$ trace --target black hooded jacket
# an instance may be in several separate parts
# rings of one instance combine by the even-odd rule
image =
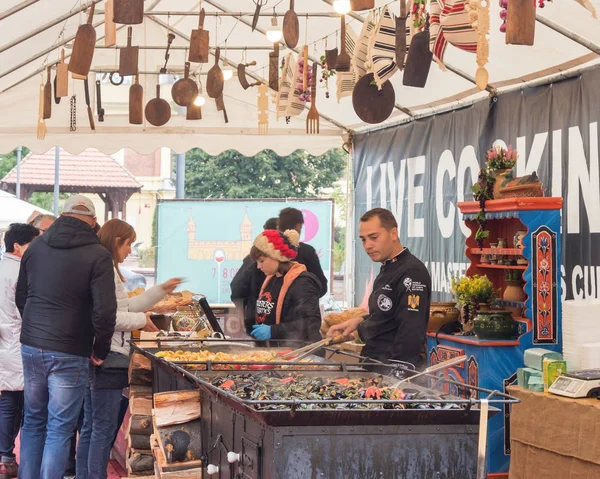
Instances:
[[[109,251],[100,245],[97,235],[88,224],[74,217],[62,216],[40,237],[34,240],[23,256],[16,291],[16,303],[22,318],[21,344],[37,348],[87,357],[93,352],[100,359],[104,359],[110,350],[111,340],[115,326],[117,305],[115,290],[113,262]]]

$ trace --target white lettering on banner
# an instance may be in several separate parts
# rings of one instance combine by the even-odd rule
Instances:
[[[460,202],[465,201],[464,193],[465,189],[465,176],[467,169],[470,169],[471,175],[466,184],[470,186],[476,183],[478,178],[480,167],[474,147],[471,145],[467,145],[462,151],[460,156],[457,174],[457,201]],[[464,221],[459,221],[460,228],[464,236],[466,237],[470,236],[471,232]]]
[[[593,299],[598,298],[600,291],[600,266],[588,265],[575,265],[572,270],[571,275],[571,283],[573,299],[581,300],[582,299]],[[562,297],[564,301],[566,296],[565,291],[566,289],[565,272],[564,266],[561,270],[563,276],[562,281],[563,292]]]
[[[504,140],[500,139],[496,139],[492,144],[493,147],[500,147],[504,149],[506,149],[508,148],[506,143]]]
[[[380,166],[380,208],[387,208],[387,167],[389,163],[382,163],[378,166]]]
[[[397,220],[399,232],[401,231],[404,212],[404,198],[405,190],[406,168],[406,160],[402,159],[400,162],[400,171],[397,179],[395,173],[393,163],[389,161],[388,168],[388,177],[389,185],[391,210]]]
[[[562,197],[562,130],[555,130],[552,134],[552,186],[551,193],[553,197]]]
[[[448,216],[444,215],[444,209],[446,196],[444,192],[444,184],[445,174],[448,173],[449,180],[452,181],[456,178],[456,167],[451,150],[445,150],[440,157],[437,171],[435,187],[436,195],[436,213],[440,231],[443,238],[450,238],[454,232],[456,209],[453,203],[454,193],[449,195],[450,199],[448,203]]]
[[[424,264],[430,273],[432,282],[432,292],[449,293],[451,290],[451,281],[453,277],[460,277],[464,275],[470,263],[456,263],[448,262],[450,263],[438,262],[425,262]]]
[[[539,133],[534,136],[533,143],[528,156],[527,153],[527,146],[526,137],[517,137],[517,145],[518,155],[516,169],[517,177],[519,177],[532,174],[534,171],[538,171],[543,153],[545,148],[548,136],[548,132]]]
[[[368,165],[367,170],[366,193],[366,210],[368,211],[372,209],[372,185],[373,167]]]
[[[579,127],[569,127],[569,164],[567,204],[567,233],[572,234],[580,234],[580,187],[587,216],[590,233],[600,233],[600,216],[598,212],[600,208],[600,179],[597,122],[589,124],[590,139],[589,152],[589,171],[588,169],[583,140]]]
[[[415,184],[417,176],[422,176],[425,172],[425,165],[426,157],[424,155],[407,159],[408,171],[408,209],[407,213],[408,219],[408,237],[424,237],[425,233],[424,218],[416,218],[415,213],[415,205],[424,203],[424,188],[422,179],[420,187]]]
[[[565,265],[561,265],[561,301],[565,301],[567,296],[567,286],[565,278],[566,276],[566,270],[564,266]]]

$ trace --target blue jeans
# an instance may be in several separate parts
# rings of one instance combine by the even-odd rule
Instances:
[[[14,454],[15,440],[18,434],[21,424],[23,408],[23,391],[0,391],[0,462],[9,462],[15,458]]]
[[[23,345],[21,350],[24,369],[24,418],[21,434],[21,465],[19,469],[19,479],[61,479],[68,460],[70,441],[77,423],[85,392],[87,382],[88,358],[30,347]]]
[[[122,389],[98,389],[88,386],[86,389],[84,405],[84,419],[78,442],[76,456],[76,479],[106,479],[110,453],[118,425],[120,409],[121,409]]]

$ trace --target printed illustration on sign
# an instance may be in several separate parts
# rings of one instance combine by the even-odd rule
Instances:
[[[252,246],[252,224],[246,211],[240,225],[240,240],[234,241],[200,241],[196,240],[196,225],[194,219],[190,216],[187,227],[188,237],[188,258],[194,260],[210,260],[214,258],[215,250],[222,250],[229,261],[230,260],[241,261],[249,252]]]
[[[390,311],[393,305],[393,303],[391,299],[382,293],[378,298],[377,303],[380,310],[385,312]]]
[[[407,308],[411,311],[418,311],[418,309],[420,302],[420,296],[415,294],[408,296],[408,304],[409,308]]]

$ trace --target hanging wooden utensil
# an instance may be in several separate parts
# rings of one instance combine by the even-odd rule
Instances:
[[[257,89],[257,97],[258,119],[258,131],[259,135],[264,135],[268,134],[268,128],[269,124],[268,117],[268,108],[269,98],[268,85],[262,83]]]
[[[528,0],[509,0],[507,9],[505,44],[522,45],[528,45],[530,46],[534,44],[536,16],[536,7],[535,2]]]
[[[336,69],[338,53],[338,49],[337,47],[333,49],[325,51],[327,70],[331,71],[335,71]]]
[[[431,65],[433,54],[430,49],[430,39],[429,24],[427,21],[425,25],[425,30],[414,35],[411,41],[409,52],[407,56],[403,78],[403,85],[408,86],[423,88],[427,81],[428,75]]]
[[[135,24],[142,24],[144,15],[144,0],[114,0],[114,10],[113,19],[115,23],[132,25]]]
[[[187,106],[186,113],[186,120],[201,120],[202,118],[202,113],[201,106],[199,106],[195,105],[195,102],[193,102]],[[202,95],[201,87],[198,87],[198,95]]]
[[[108,47],[116,45],[116,25],[114,21],[114,0],[106,0],[104,8],[104,13],[105,17],[104,22],[105,30],[104,43],[106,47]]]
[[[188,106],[198,97],[198,88],[196,82],[189,78],[190,67],[190,63],[186,61],[185,65],[184,78],[179,79],[173,86],[171,91],[173,100],[180,106]]]
[[[63,48],[61,51],[61,59],[56,68],[56,91],[55,96],[60,98],[68,96],[68,65],[64,62],[65,58],[65,52]]]
[[[135,83],[130,86],[129,93],[129,124],[143,124],[143,87],[139,83],[139,77],[137,74],[135,78]]]
[[[39,90],[39,113],[37,125],[37,139],[42,141],[45,137],[47,132],[47,128],[44,121],[44,91],[45,87],[43,82],[41,82]]]
[[[406,0],[400,0],[400,16],[396,17],[396,29],[395,34],[396,44],[396,54],[395,59],[399,70],[403,70],[405,62],[406,56],[406,23],[407,17]]]
[[[273,43],[274,49],[272,52],[269,52],[269,88],[275,91],[279,91],[279,45],[278,41]]]
[[[91,106],[88,80],[87,77],[84,81],[84,88],[85,98],[87,109],[88,117],[91,130],[95,130],[95,125],[93,112]]]
[[[199,20],[198,29],[192,30],[190,42],[190,48],[188,57],[188,61],[198,63],[208,63],[209,59],[209,30],[204,30],[205,12],[204,8],[202,8],[199,15]]]
[[[73,73],[87,77],[90,69],[93,58],[96,40],[96,31],[92,24],[96,4],[92,4],[89,11],[87,23],[79,26],[74,42],[68,70]]]
[[[318,111],[316,107],[316,80],[318,68],[318,62],[314,62],[313,64],[311,80],[311,106],[306,119],[306,130],[307,134],[319,134],[319,127],[320,117]]]
[[[207,93],[210,98],[217,98],[222,95],[224,83],[224,78],[223,73],[219,66],[220,52],[220,48],[216,46],[214,53],[215,59],[215,63],[208,72],[206,84],[206,89]]]
[[[478,66],[475,77],[477,87],[481,90],[485,90],[489,80],[489,74],[485,66],[488,62],[489,56],[489,44],[490,22],[490,3],[479,1],[477,8],[477,32],[478,36],[477,45],[476,59]]]
[[[299,36],[299,23],[297,15],[294,9],[294,0],[290,0],[290,8],[285,14],[283,22],[283,35],[286,45],[290,48],[295,48],[298,42]]]
[[[171,114],[171,110],[168,102],[160,97],[160,85],[156,85],[156,98],[149,101],[145,108],[145,115],[148,122],[155,126],[162,126],[170,120]]]
[[[266,4],[266,0],[254,0],[255,5],[256,3],[256,8],[254,14],[252,22],[251,31],[254,31],[257,25],[260,14],[261,9],[264,4]]]
[[[167,65],[170,58],[170,48],[175,38],[175,36],[173,33],[169,33],[168,36],[168,43],[167,48],[165,54],[165,62],[164,66],[160,69],[160,73],[162,74],[166,74],[167,72]]]
[[[43,119],[47,119],[51,118],[52,102],[52,96],[51,73],[51,66],[47,66],[47,79],[46,83],[44,87],[44,106]]]
[[[363,76],[356,84],[352,96],[353,106],[356,113],[362,121],[372,124],[380,123],[387,119],[391,114],[394,108],[395,102],[395,92],[393,87],[389,80],[384,82],[380,91],[374,82],[374,76],[372,72]]]
[[[56,105],[60,104],[61,98],[57,96],[57,75],[55,75],[53,82],[54,101]]]
[[[374,0],[350,0],[350,4],[352,12],[353,11],[359,11],[366,10],[374,8]]]
[[[257,61],[253,61],[249,63],[241,63],[237,65],[238,79],[240,84],[245,91],[250,87],[260,85],[262,81],[256,81],[252,83],[249,83],[246,77],[246,68],[249,66],[255,66]]]
[[[217,110],[219,111],[223,111],[225,124],[226,123],[228,123],[228,117],[225,106],[224,101],[223,95],[221,94],[220,96],[216,98],[216,102]]]
[[[120,77],[138,75],[139,46],[131,46],[132,38],[132,27],[128,26],[127,45],[125,48],[120,48],[119,73]]]
[[[103,107],[102,109],[101,90],[101,82],[98,80],[96,80],[96,102],[98,119],[99,123],[104,121],[104,117],[105,111]]]
[[[350,56],[347,52],[346,43],[346,28],[345,15],[341,15],[341,52],[338,56],[336,60],[336,71],[341,72],[345,72],[349,71],[351,62]]]
[[[306,92],[308,85],[308,47],[306,44],[303,48],[303,91]]]

